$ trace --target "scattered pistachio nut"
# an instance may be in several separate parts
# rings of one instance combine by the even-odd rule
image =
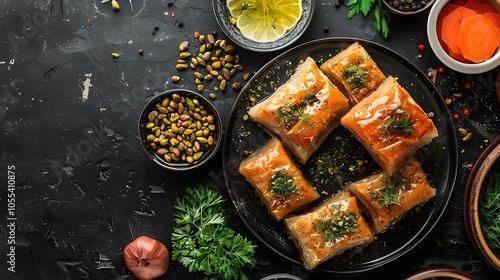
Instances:
[[[215,39],[213,35],[212,34],[208,34],[210,35],[207,35],[207,39],[208,43],[213,45],[215,43]]]
[[[470,132],[466,134],[462,139],[464,141],[468,141],[472,138],[473,134]]]
[[[186,63],[180,63],[176,64],[176,69],[180,70],[184,70],[188,68],[188,64]]]
[[[120,10],[120,6],[117,0],[112,0],[111,5],[113,10],[118,11]]]
[[[216,38],[217,34],[213,32],[205,36],[197,31],[195,31],[192,36],[199,41],[200,45],[196,53],[188,52],[188,41],[183,41],[179,46],[179,55],[180,59],[177,60],[176,69],[183,70],[190,68],[194,70],[195,83],[197,86],[198,91],[203,91],[204,86],[203,81],[209,81],[215,78],[219,81],[219,85],[213,87],[215,91],[225,91],[228,83],[237,72],[244,69],[240,63],[240,56],[236,53],[236,49],[234,45],[229,45],[226,40],[220,38]],[[231,87],[238,91],[241,87],[240,82],[234,82]],[[244,81],[248,80],[250,74],[246,72],[243,76]]]
[[[189,43],[188,41],[183,41],[179,46],[179,50],[182,52],[186,51],[188,47]]]
[[[192,54],[186,51],[184,51],[180,53],[180,57],[183,59],[189,58],[191,55]]]
[[[468,131],[465,129],[461,127],[459,128],[458,129],[458,130],[460,134],[465,136],[466,135],[468,134]]]

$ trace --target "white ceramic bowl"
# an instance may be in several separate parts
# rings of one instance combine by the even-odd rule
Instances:
[[[479,63],[472,64],[460,62],[449,56],[443,49],[438,39],[436,28],[436,24],[439,13],[450,0],[437,0],[433,5],[429,13],[427,24],[427,34],[430,45],[437,57],[447,66],[459,72],[467,74],[479,74],[491,70],[500,65],[500,52],[498,49],[493,57],[486,61]],[[486,0],[499,12],[500,12],[500,0]]]

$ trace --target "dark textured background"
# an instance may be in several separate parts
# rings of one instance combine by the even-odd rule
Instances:
[[[472,246],[464,229],[462,200],[465,183],[471,167],[486,144],[484,140],[492,140],[499,132],[500,107],[495,95],[494,88],[498,69],[479,75],[465,76],[446,67],[444,73],[437,73],[436,84],[445,98],[460,90],[464,98],[456,99],[448,109],[461,115],[453,124],[474,132],[473,140],[466,142],[458,141],[459,171],[456,185],[447,209],[433,231],[415,248],[396,261],[364,275],[337,275],[307,274],[300,265],[289,262],[257,241],[240,220],[228,197],[224,182],[221,151],[202,169],[181,173],[166,171],[152,163],[144,154],[137,136],[137,119],[142,107],[154,94],[169,88],[181,87],[195,90],[196,86],[191,80],[191,72],[179,73],[185,79],[179,84],[171,84],[168,77],[179,72],[174,68],[178,55],[178,44],[185,39],[193,43],[192,33],[196,30],[205,35],[215,30],[224,38],[218,27],[209,0],[175,1],[171,8],[166,0],[151,1],[133,0],[134,14],[126,1],[121,1],[122,10],[117,13],[101,1],[39,0],[1,0],[0,5],[0,121],[1,183],[0,196],[2,219],[0,223],[0,279],[134,279],[123,262],[123,247],[139,235],[147,235],[163,242],[170,248],[170,236],[173,223],[173,200],[184,194],[183,187],[203,184],[220,192],[228,199],[225,205],[233,228],[256,242],[258,263],[252,278],[257,279],[271,273],[291,271],[307,279],[363,278],[377,276],[387,279],[401,279],[418,269],[430,267],[449,267],[464,271],[479,279],[498,278],[498,272],[483,261]],[[426,74],[429,67],[436,69],[443,66],[434,55],[428,44],[425,31],[427,12],[417,16],[399,17],[388,15],[392,36],[386,41],[372,29],[373,18],[359,15],[348,21],[346,5],[336,9],[334,1],[317,1],[314,19],[308,31],[294,46],[310,40],[327,37],[354,37],[378,42],[398,52]],[[7,168],[10,164],[16,167],[16,273],[7,272]],[[257,70],[280,52],[257,54],[238,48],[245,70],[238,75]],[[213,101],[226,122],[237,93],[228,91]],[[169,272],[160,279],[195,279],[180,264],[172,263]],[[88,100],[82,103],[83,84],[88,77],[91,84]],[[469,91],[462,87],[467,80],[474,86]],[[113,59],[111,52],[121,53],[120,59]],[[471,109],[470,117],[463,114],[463,108]],[[427,47],[423,52],[416,47],[421,43]],[[144,49],[144,55],[138,56],[138,49]],[[452,85],[456,80],[459,84],[458,89]],[[155,26],[160,28],[152,35]]]

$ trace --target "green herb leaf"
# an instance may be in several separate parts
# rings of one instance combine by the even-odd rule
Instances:
[[[383,13],[381,5],[380,0],[378,0],[378,1],[375,7],[374,13],[375,17],[374,26],[375,30],[381,33],[384,38],[386,39],[389,37],[390,33],[389,27],[386,19]]]
[[[407,112],[400,108],[395,111],[395,114],[388,119],[386,123],[380,125],[381,133],[386,136],[386,140],[391,140],[391,133],[404,133],[411,134],[413,130],[414,125],[413,124],[413,120],[410,119],[411,114]]]
[[[370,192],[369,194],[372,198],[376,200],[379,205],[382,206],[389,207],[395,205],[400,205],[400,195],[401,191],[404,191],[410,186],[411,182],[401,176],[401,175],[397,174],[392,177],[388,183],[378,189],[378,192]]]
[[[257,264],[254,254],[256,246],[249,241],[226,226],[222,204],[225,200],[221,195],[200,185],[196,188],[186,188],[186,196],[176,199],[174,207],[177,211],[174,215],[175,225],[171,236],[172,246],[172,259],[179,262],[191,272],[200,272],[212,278],[226,280],[237,279],[242,269],[252,268]]]
[[[497,254],[500,254],[500,160],[496,160],[488,172],[483,182],[479,199],[479,207],[480,225],[487,243],[491,250]]]
[[[367,16],[374,6],[374,12],[375,18],[374,23],[374,27],[377,32],[380,32],[383,38],[387,39],[390,34],[389,27],[381,6],[381,0],[350,0],[347,2],[348,10],[348,18],[350,19],[357,14],[361,13],[365,16]]]

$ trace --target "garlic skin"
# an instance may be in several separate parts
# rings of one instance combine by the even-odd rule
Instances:
[[[147,236],[140,236],[126,246],[124,250],[124,257],[126,265],[131,272],[138,278],[141,280],[148,280],[156,278],[166,273],[169,267],[170,262],[169,261],[170,254],[166,246],[160,242]]]

